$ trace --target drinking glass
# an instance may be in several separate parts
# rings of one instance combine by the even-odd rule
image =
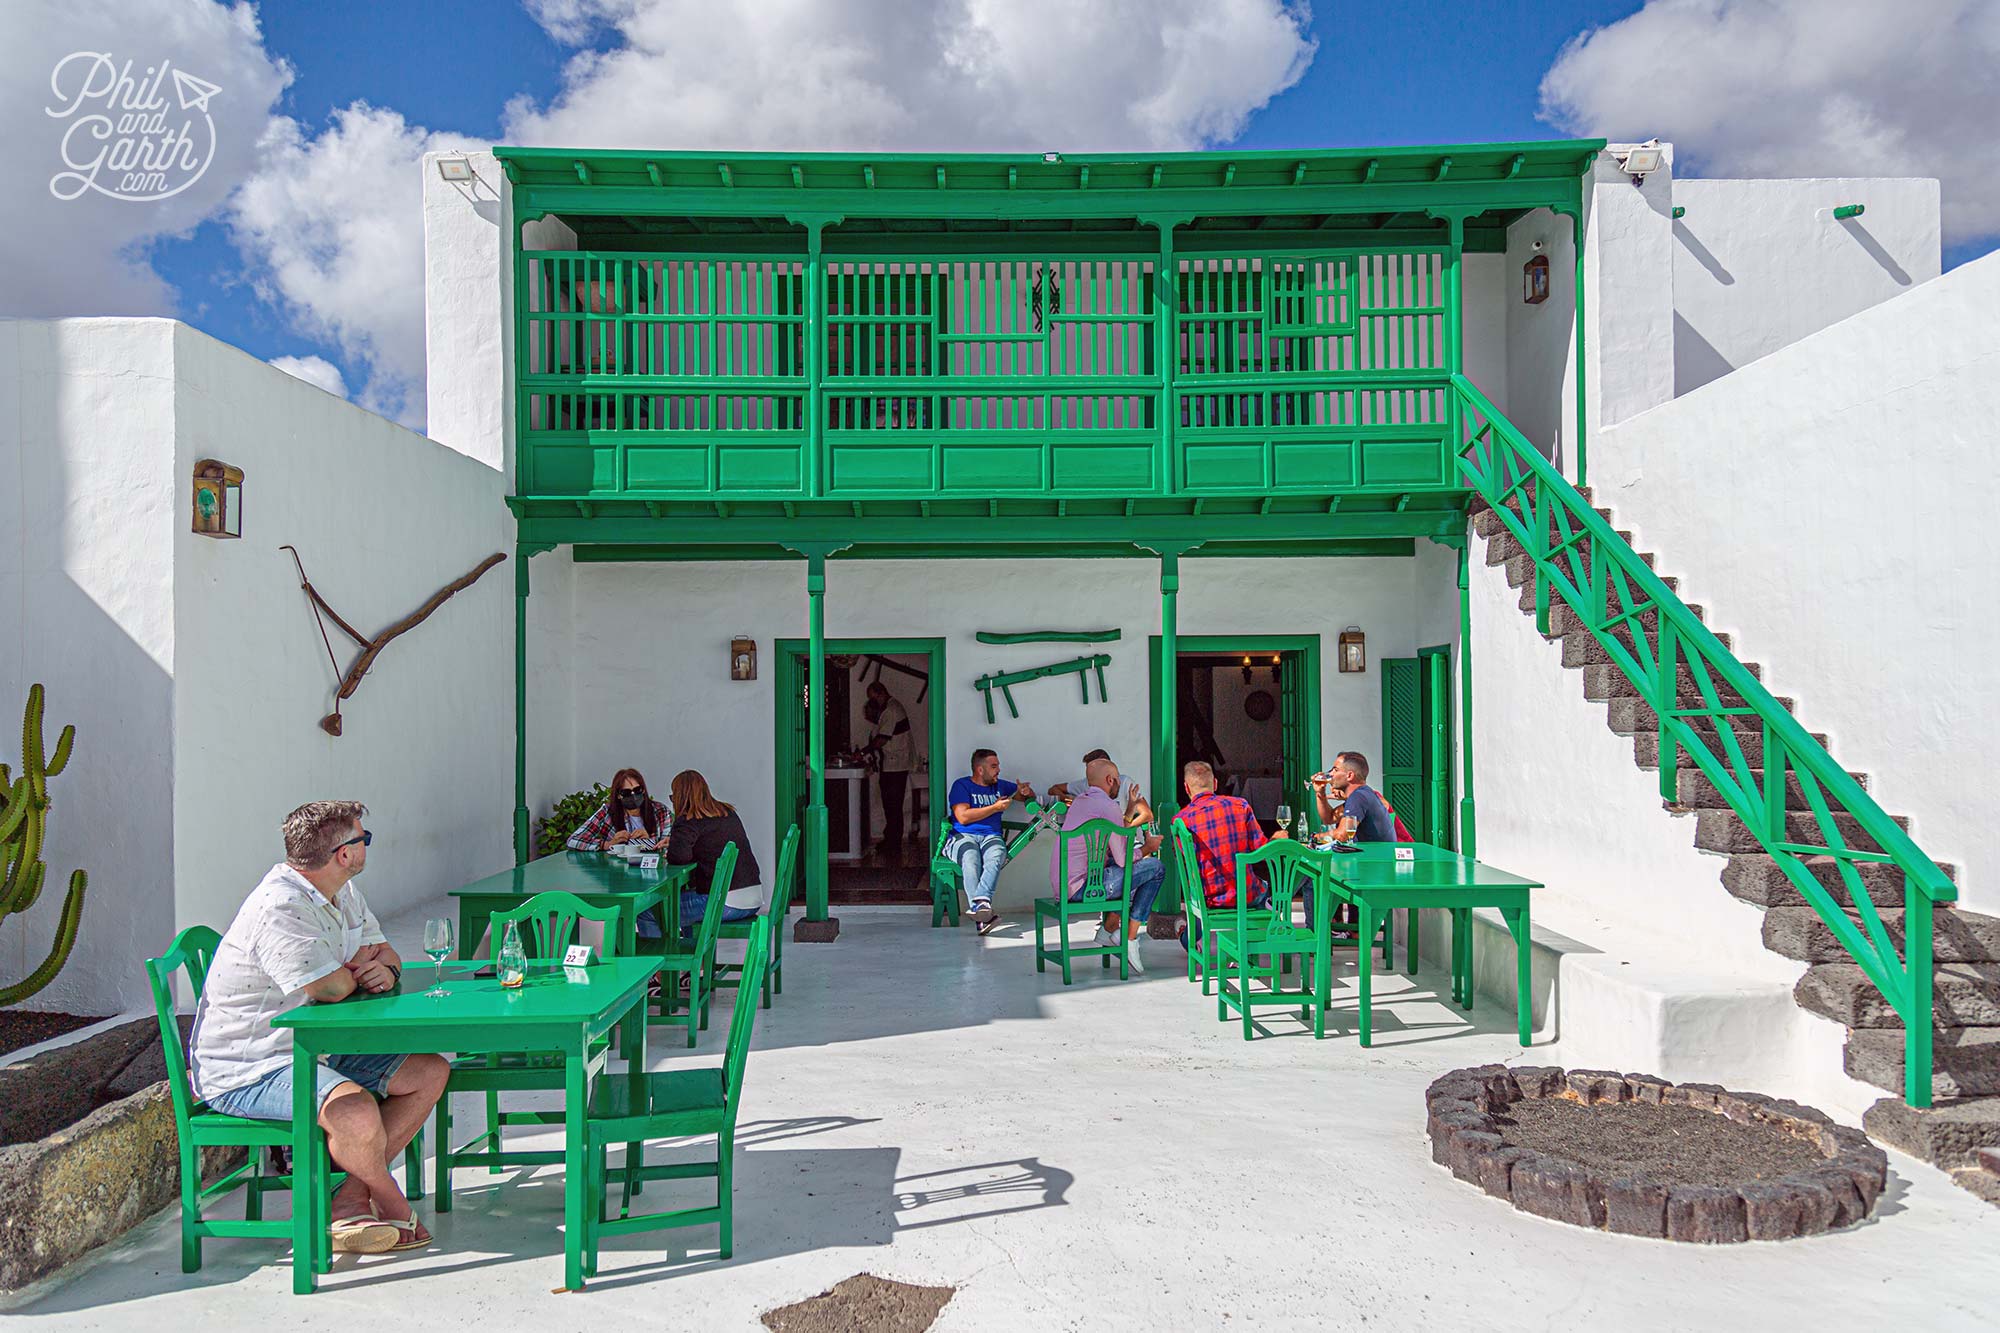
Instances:
[[[1292,810],[1288,804],[1281,803],[1276,806],[1274,813],[1276,823],[1280,829],[1289,833],[1292,820]]]
[[[455,933],[453,923],[449,918],[435,918],[427,921],[425,928],[424,951],[434,964],[435,973],[433,987],[424,993],[429,996],[442,997],[451,993],[442,987],[442,963],[453,951],[455,944]]]

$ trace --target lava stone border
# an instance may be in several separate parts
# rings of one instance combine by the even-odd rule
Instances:
[[[1698,1083],[1677,1084],[1649,1075],[1544,1067],[1511,1067],[1495,1064],[1451,1071],[1426,1090],[1427,1124],[1434,1161],[1523,1212],[1575,1225],[1642,1237],[1697,1243],[1790,1239],[1852,1225],[1870,1216],[1887,1182],[1887,1156],[1862,1131],[1835,1124],[1823,1113],[1795,1102]],[[1819,1148],[1826,1162],[1807,1171],[1729,1186],[1669,1184],[1640,1173],[1608,1180],[1581,1163],[1505,1144],[1492,1115],[1525,1098],[1558,1098],[1588,1104],[1634,1101],[1697,1108],[1741,1122],[1768,1124]]]

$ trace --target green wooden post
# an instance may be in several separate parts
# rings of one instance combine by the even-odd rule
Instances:
[[[1177,744],[1177,633],[1178,553],[1165,553],[1160,556],[1160,587],[1162,599],[1162,620],[1159,685],[1161,702],[1155,746],[1159,759],[1155,771],[1163,776],[1165,788],[1151,794],[1155,811],[1162,822],[1170,817],[1177,806],[1178,784]]]
[[[527,793],[527,749],[526,726],[527,694],[526,668],[527,610],[530,587],[530,548],[517,545],[515,584],[515,690],[516,732],[515,755],[515,806],[513,824],[513,844],[516,865],[526,864],[531,854],[530,833],[531,822]]]
[[[816,552],[808,554],[807,590],[809,602],[808,643],[808,739],[809,797],[807,812],[807,921],[822,922],[828,918],[828,824],[824,784],[825,760],[824,700],[825,692],[825,638],[824,629],[825,555]]]
[[[1173,235],[1175,227],[1189,219],[1171,218],[1149,218],[1160,234],[1154,286],[1155,296],[1156,349],[1159,392],[1156,414],[1159,455],[1156,467],[1156,489],[1175,491],[1181,486],[1177,456],[1178,408],[1176,382],[1179,352],[1177,263]]]
[[[1932,1104],[1933,1018],[1933,902],[1905,877],[1905,975],[1908,986],[1908,1000],[1904,1015],[1906,1040],[1905,1063],[1905,1098],[1910,1107],[1922,1108]]]
[[[1468,537],[1458,548],[1458,583],[1460,606],[1459,670],[1461,693],[1461,737],[1460,748],[1461,770],[1461,791],[1459,825],[1459,849],[1464,856],[1475,859],[1477,855],[1474,786],[1473,741],[1473,701],[1472,632],[1469,566],[1471,543]]]

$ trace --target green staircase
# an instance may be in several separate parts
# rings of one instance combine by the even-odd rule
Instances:
[[[1933,924],[1937,906],[1956,901],[1956,889],[1946,874],[1830,755],[1824,746],[1699,617],[1556,468],[1461,374],[1451,380],[1463,428],[1459,467],[1468,485],[1491,511],[1479,521],[1497,525],[1532,592],[1537,628],[1549,637],[1553,615],[1563,622],[1565,663],[1583,668],[1587,695],[1605,700],[1614,720],[1653,738],[1644,748],[1658,769],[1663,801],[1697,810],[1697,842],[1713,851],[1754,856],[1763,873],[1817,916],[1816,947],[1837,954],[1901,1025],[1903,1098],[1911,1108],[1930,1107],[1933,1094]]]

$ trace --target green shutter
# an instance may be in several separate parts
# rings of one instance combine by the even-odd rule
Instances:
[[[1455,847],[1453,828],[1453,742],[1451,730],[1452,674],[1448,651],[1427,649],[1420,658],[1425,670],[1422,710],[1422,722],[1425,740],[1424,763],[1424,798],[1421,821],[1405,819],[1421,840],[1448,848]]]
[[[1398,658],[1381,660],[1383,712],[1383,752],[1374,767],[1372,782],[1414,831],[1422,821],[1425,738],[1423,723],[1423,676],[1418,658]]]

